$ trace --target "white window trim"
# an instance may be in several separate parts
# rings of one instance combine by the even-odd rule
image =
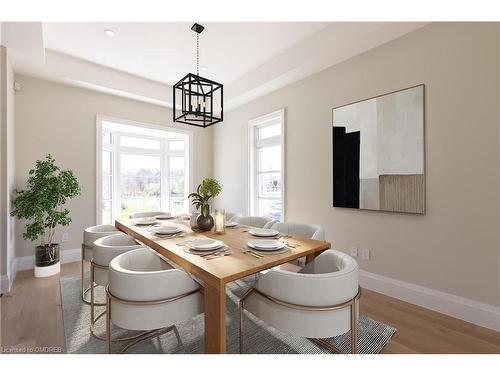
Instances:
[[[286,182],[285,157],[286,153],[285,132],[285,108],[248,120],[248,158],[247,171],[248,179],[247,210],[250,216],[255,214],[255,204],[256,200],[255,193],[257,190],[257,179],[255,146],[255,129],[259,127],[264,126],[269,122],[274,120],[279,117],[281,128],[281,135],[258,141],[263,145],[267,142],[271,143],[273,138],[279,137],[281,146],[281,179],[282,187],[281,192],[282,222],[286,221],[286,209],[285,205],[286,199]]]
[[[118,118],[110,116],[97,114],[96,117],[96,142],[95,146],[96,156],[96,171],[95,176],[96,180],[95,189],[96,203],[95,201],[96,216],[95,214],[96,223],[101,223],[102,205],[102,188],[101,184],[102,166],[102,142],[103,122],[110,122],[133,126],[165,131],[187,135],[189,140],[189,151],[188,149],[189,159],[188,192],[193,190],[193,154],[194,132],[189,130],[183,130],[155,124],[140,122]],[[116,187],[117,180],[119,177],[116,172],[117,168],[118,158],[113,158],[116,160],[112,160],[113,166],[112,173],[113,183]],[[138,150],[132,147],[128,148],[122,147],[122,149],[127,149],[136,154]],[[114,205],[119,200],[113,199]],[[116,139],[112,139],[112,143],[116,143]],[[148,154],[146,152],[140,151],[140,153]],[[140,136],[144,138],[149,138],[146,136]],[[162,159],[160,163],[165,163]],[[116,138],[116,134],[112,136]],[[157,153],[157,149],[153,152]],[[185,156],[183,152],[181,156]],[[162,189],[162,195],[164,192],[162,187]]]

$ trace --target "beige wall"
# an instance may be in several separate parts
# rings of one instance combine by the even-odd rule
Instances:
[[[346,251],[352,246],[369,247],[372,251],[371,261],[358,260],[362,269],[379,274],[494,305],[500,305],[499,277],[500,177],[499,132],[498,29],[496,24],[439,23],[430,25],[249,103],[225,115],[225,122],[214,130],[214,174],[223,182],[224,190],[218,205],[228,210],[245,212],[248,192],[247,159],[247,120],[282,108],[286,108],[286,220],[316,223],[325,226],[327,239],[338,249]],[[363,211],[350,209],[332,208],[332,173],[331,108],[337,106],[421,83],[426,84],[426,174],[427,212],[425,216]]]
[[[6,276],[4,276],[5,271],[4,270],[3,265],[5,262],[3,259],[5,255],[3,250],[4,246],[3,242],[5,237],[3,233],[4,229],[3,223],[5,215],[4,211],[4,201],[3,196],[4,186],[4,169],[3,164],[4,160],[3,151],[5,147],[4,144],[4,140],[3,111],[4,85],[3,83],[4,79],[3,74],[3,70],[4,62],[2,56],[4,47],[0,45],[0,170],[1,168],[0,177],[0,292],[3,292],[3,288],[2,283]],[[0,34],[1,32],[1,22],[0,24]],[[0,44],[1,42],[1,35],[0,37]],[[0,336],[0,342],[1,340],[1,334]]]
[[[50,152],[62,168],[72,169],[79,180],[82,188],[82,195],[69,203],[68,207],[71,211],[73,222],[70,227],[58,230],[55,241],[60,241],[62,232],[68,232],[70,240],[62,245],[62,250],[80,248],[84,228],[95,224],[95,212],[96,182],[95,178],[96,152],[96,114],[105,115],[130,120],[192,130],[194,134],[193,183],[197,184],[205,177],[212,174],[212,130],[172,125],[172,113],[170,109],[123,98],[22,76],[16,76],[16,81],[22,84],[22,91],[16,93],[16,153],[15,176],[16,187],[24,185],[29,169],[33,167],[36,160],[43,157]],[[23,227],[18,224],[16,242],[16,257],[34,255],[34,245],[27,241],[22,240]]]
[[[9,214],[11,207],[12,194],[14,187],[14,162],[15,158],[14,151],[14,136],[15,132],[14,125],[14,91],[13,87],[14,79],[14,73],[10,62],[7,48],[0,45],[0,84],[2,93],[0,97],[0,122],[1,134],[0,138],[1,184],[0,196],[1,206],[0,228],[1,236],[1,261],[0,276],[2,279],[2,283],[10,283],[13,281],[12,266],[15,254],[14,247],[15,226],[14,221]],[[9,286],[2,284],[3,291]]]
[[[500,22],[497,22],[497,59],[496,63],[497,67],[497,105],[498,115],[497,122],[498,126],[497,131],[498,142],[497,149],[500,150]],[[498,284],[500,284],[500,248],[499,253],[497,257],[497,266],[498,280]],[[500,219],[497,223],[497,228],[498,242],[500,245]],[[497,191],[500,196],[500,168],[496,168],[499,171],[498,176],[498,180]],[[497,207],[498,211],[498,217],[500,218],[500,203]],[[498,299],[500,302],[500,285],[498,288]],[[498,152],[498,164],[500,167],[500,152]]]

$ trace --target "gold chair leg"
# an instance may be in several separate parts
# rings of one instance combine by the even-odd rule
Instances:
[[[314,339],[309,339],[319,346],[329,351],[334,353],[341,354],[341,352],[338,348],[326,341],[327,340],[321,339],[316,338]]]
[[[111,353],[111,305],[109,295],[106,295],[106,353],[109,354]]]
[[[174,326],[169,326],[171,327],[162,328],[149,331],[146,332],[141,334],[136,338],[132,341],[128,343],[121,349],[119,353],[122,354],[126,352],[129,348],[138,343],[145,340],[154,338],[160,336],[173,330],[177,331],[177,328]],[[177,332],[176,336],[177,336],[178,332]]]
[[[351,354],[357,354],[357,331],[358,325],[357,321],[358,309],[358,299],[355,299],[352,304],[350,310],[350,314],[351,322],[350,320],[351,330]],[[323,339],[310,339],[315,343],[331,352],[342,354],[339,349]]]
[[[84,278],[85,280],[84,273],[84,260],[85,250],[83,242],[81,245],[81,297],[83,302],[86,302],[84,296],[85,298],[85,293]]]
[[[91,312],[90,310],[91,327],[92,332],[93,330],[93,326],[95,322],[94,301],[94,282],[95,268],[93,262],[94,261],[91,261],[90,268],[90,283],[91,287],[90,291],[91,295],[90,302],[90,306]]]
[[[357,354],[357,329],[358,323],[357,325],[358,305],[358,299],[355,299],[352,305],[351,306],[351,354]]]
[[[174,324],[173,329],[175,334],[179,345],[180,344],[182,343],[182,342],[179,332],[176,326]]]
[[[240,318],[239,337],[239,353],[242,354],[243,354],[243,322],[244,314],[243,303],[241,300],[239,306],[240,314]]]
[[[82,302],[88,305],[90,305],[91,304],[89,300],[85,298],[87,294],[90,290],[92,287],[96,287],[91,282],[89,286],[85,286],[85,259],[84,261],[85,255],[85,246],[83,243],[81,246],[81,298]],[[94,306],[104,306],[107,304],[104,302],[95,302],[94,300]]]

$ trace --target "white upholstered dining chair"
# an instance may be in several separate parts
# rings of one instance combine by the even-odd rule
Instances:
[[[232,219],[232,221],[236,222],[242,225],[245,225],[253,227],[264,228],[270,228],[276,221],[273,219],[269,217],[263,216],[237,216]]]
[[[109,263],[109,284],[107,288],[106,341],[106,352],[111,353],[111,324],[128,330],[147,331],[136,337],[123,348],[122,353],[139,341],[158,336],[173,329],[180,342],[179,334],[174,325],[201,314],[204,310],[202,287],[184,271],[172,267],[149,248],[140,248],[117,256]]]
[[[289,222],[277,222],[272,225],[270,229],[274,229],[282,233],[287,234],[318,240],[325,241],[325,235],[324,228],[318,225]]]
[[[99,319],[104,315],[105,311],[95,317],[95,286],[101,286],[106,287],[109,279],[109,264],[112,259],[119,255],[144,246],[138,243],[136,240],[124,233],[118,233],[99,238],[94,243],[93,256],[91,261],[90,278],[90,310],[91,332],[93,336],[104,341],[105,337],[100,336],[95,333],[95,325],[98,319]]]
[[[330,249],[322,253],[312,262],[307,265],[298,273],[285,271],[274,268],[265,273],[260,274],[254,286],[247,291],[240,301],[240,352],[243,353],[243,343],[244,335],[243,328],[244,312],[247,311],[267,324],[285,333],[297,336],[309,338],[324,348],[334,352],[340,351],[324,339],[351,332],[351,353],[357,353],[357,334],[358,302],[360,295],[360,290],[358,282],[358,266],[355,260],[342,252]]]
[[[325,241],[325,235],[324,228],[318,225],[312,224],[307,224],[291,222],[277,222],[272,225],[271,228],[276,230],[281,233],[291,235],[308,238],[316,240]],[[302,258],[296,259],[293,263],[297,262],[299,264],[305,264],[305,259],[303,256]]]
[[[228,221],[232,221],[237,217],[241,216],[241,214],[232,212],[226,212],[225,215],[225,220]]]
[[[129,217],[131,219],[135,219],[148,217],[152,217],[160,215],[170,215],[170,213],[169,212],[157,211],[150,211],[148,212],[141,212],[130,214]]]
[[[86,295],[90,289],[90,285],[85,286],[85,269],[84,264],[86,260],[91,261],[93,254],[94,242],[98,239],[109,235],[118,233],[118,229],[113,225],[99,225],[86,228],[83,235],[83,241],[81,247],[81,298],[84,303],[90,304],[90,301],[85,298]],[[99,306],[105,305],[105,303],[98,303]]]

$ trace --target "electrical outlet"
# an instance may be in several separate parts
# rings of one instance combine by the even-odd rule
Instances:
[[[362,251],[362,259],[365,260],[370,260],[370,249],[368,248],[363,248]]]
[[[67,233],[63,233],[62,235],[61,242],[68,242],[69,240],[69,234]]]
[[[350,249],[350,254],[351,256],[356,258],[357,256],[358,258],[358,248],[354,246],[353,245]]]

